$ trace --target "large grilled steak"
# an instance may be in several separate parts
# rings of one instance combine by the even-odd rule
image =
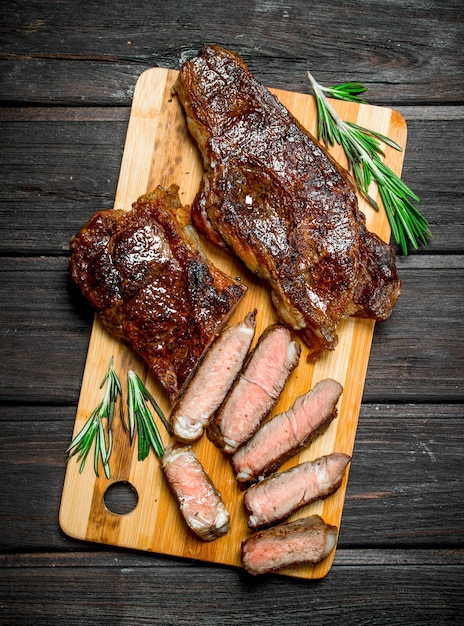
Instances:
[[[300,332],[310,349],[310,358],[316,358],[323,350],[332,349],[337,345],[337,324],[348,315],[387,320],[401,291],[392,248],[366,229],[365,218],[359,209],[354,187],[349,176],[263,85],[257,82],[240,56],[217,46],[206,44],[198,56],[184,63],[174,88],[185,110],[190,131],[200,147],[206,170],[200,190],[194,202],[192,217],[194,224],[215,243],[229,248],[255,273],[269,282],[273,302],[282,321]]]
[[[197,234],[191,225],[189,208],[180,205],[177,186],[166,189],[159,187],[138,199],[129,211],[117,210],[97,212],[71,241],[70,275],[97,311],[102,321],[111,332],[127,340],[143,358],[165,389],[171,402],[177,397],[205,351],[227,321],[246,290],[244,285],[226,275],[210,263],[202,252]]]

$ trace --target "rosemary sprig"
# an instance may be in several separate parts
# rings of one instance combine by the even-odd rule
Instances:
[[[150,403],[160,418],[169,434],[172,435],[169,424],[156,401],[147,389],[137,374],[133,371],[129,369],[128,376],[128,410],[130,439],[132,443],[137,427],[138,441],[138,461],[143,460],[147,457],[151,445],[159,459],[163,455],[164,447],[158,428],[148,407],[147,402]]]
[[[81,462],[79,472],[82,473],[88,456],[94,442],[94,470],[97,477],[99,476],[98,467],[100,457],[107,478],[110,478],[109,460],[112,450],[113,439],[112,434],[112,425],[117,399],[120,398],[120,409],[121,407],[122,391],[120,382],[113,367],[113,358],[111,358],[109,368],[100,385],[101,390],[106,383],[104,396],[101,402],[94,410],[82,429],[72,441],[66,451],[68,454],[67,461],[77,454],[77,460]],[[107,421],[106,438],[103,421],[106,417]]]
[[[369,187],[372,181],[376,182],[395,242],[399,245],[403,254],[408,255],[408,244],[414,249],[418,249],[418,240],[427,246],[427,239],[431,234],[427,220],[412,203],[420,201],[417,196],[381,159],[384,155],[381,143],[385,144],[396,150],[401,150],[400,146],[385,135],[362,127],[354,123],[342,120],[329,101],[328,97],[352,102],[365,103],[359,95],[367,90],[362,83],[353,82],[331,87],[320,86],[308,70],[308,77],[311,83],[316,101],[318,120],[318,139],[323,141],[327,147],[337,144],[341,145],[348,159],[348,168],[351,172],[361,193],[375,209],[379,210],[377,203],[369,194]]]

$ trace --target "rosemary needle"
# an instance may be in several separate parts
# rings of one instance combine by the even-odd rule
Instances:
[[[94,410],[82,429],[72,441],[66,451],[68,453],[67,462],[76,454],[80,465],[79,472],[82,473],[88,456],[94,442],[94,470],[97,477],[99,476],[98,468],[100,457],[107,478],[110,478],[109,460],[112,450],[112,423],[117,399],[122,397],[122,391],[120,382],[113,367],[113,358],[111,358],[109,368],[100,385],[101,390],[106,383],[104,396],[101,402]],[[105,417],[107,421],[106,437],[103,423]]]
[[[399,245],[403,254],[408,255],[408,245],[417,250],[419,241],[427,246],[427,239],[431,234],[427,220],[412,203],[420,201],[417,196],[382,160],[383,155],[382,143],[396,150],[401,150],[400,146],[385,135],[362,127],[354,123],[343,121],[332,106],[327,97],[353,102],[364,103],[365,101],[359,96],[368,89],[360,82],[350,82],[331,87],[320,86],[308,70],[308,77],[311,83],[316,101],[318,120],[317,134],[327,147],[332,146],[336,143],[342,147],[348,160],[348,167],[354,178],[360,192],[377,211],[378,205],[368,192],[371,181],[376,182],[395,242]]]
[[[133,370],[128,371],[128,408],[129,428],[130,438],[132,444],[136,428],[138,436],[138,460],[144,460],[147,456],[152,446],[158,458],[161,458],[164,452],[164,446],[158,428],[148,407],[147,402],[150,403],[160,418],[169,434],[172,435],[169,424],[156,401],[147,389],[139,377]]]

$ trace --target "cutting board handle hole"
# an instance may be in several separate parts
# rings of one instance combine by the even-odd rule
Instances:
[[[134,486],[129,481],[118,481],[110,484],[103,496],[105,506],[109,512],[118,515],[126,515],[134,510],[138,503],[138,493]]]

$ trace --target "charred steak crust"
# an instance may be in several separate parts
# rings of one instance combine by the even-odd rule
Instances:
[[[282,321],[301,333],[310,350],[310,358],[315,359],[321,352],[337,345],[337,326],[342,319],[351,315],[383,320],[388,318],[401,289],[393,249],[366,229],[365,218],[359,209],[355,190],[350,177],[264,86],[257,82],[239,55],[215,45],[205,45],[199,55],[183,64],[174,88],[186,112],[188,126],[202,153],[206,171],[192,209],[193,223],[212,241],[231,250],[254,272],[269,283],[274,304]]]
[[[166,391],[172,403],[194,370],[200,358],[228,320],[246,290],[244,285],[228,276],[211,264],[202,252],[197,235],[190,222],[190,210],[180,204],[177,186],[173,185],[167,189],[159,187],[138,199],[129,211],[116,210],[97,212],[71,241],[70,271],[73,279],[98,313],[102,321],[111,332],[128,341],[147,363]]]

